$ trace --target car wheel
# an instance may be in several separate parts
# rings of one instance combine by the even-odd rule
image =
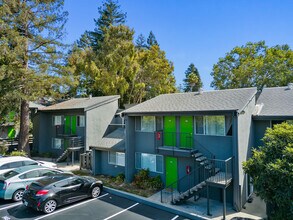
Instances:
[[[13,193],[13,199],[12,197],[13,201],[17,202],[22,200],[24,190],[21,189],[16,191]]]
[[[92,198],[96,198],[100,195],[101,191],[101,188],[98,186],[96,186],[92,189],[91,194]]]
[[[43,212],[47,214],[52,213],[57,207],[57,202],[54,200],[48,200],[44,205]]]

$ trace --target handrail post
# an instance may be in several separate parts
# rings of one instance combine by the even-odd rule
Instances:
[[[163,190],[161,190],[161,203],[163,203],[163,197],[162,199],[163,194]]]
[[[227,183],[227,162],[225,160],[225,186]]]

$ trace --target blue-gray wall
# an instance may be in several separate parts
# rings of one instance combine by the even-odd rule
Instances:
[[[93,150],[93,164],[94,162],[93,170],[93,174],[96,175],[100,174],[105,175],[113,176],[117,176],[118,174],[125,173],[125,167],[123,166],[119,166],[111,164],[108,163],[108,151]]]
[[[253,147],[258,148],[258,147],[263,145],[263,143],[261,139],[264,137],[265,132],[268,127],[269,129],[271,125],[271,121],[269,120],[255,120],[253,121],[254,125],[254,142]]]

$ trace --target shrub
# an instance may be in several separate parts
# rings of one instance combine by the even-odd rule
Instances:
[[[147,189],[158,190],[162,188],[163,184],[160,176],[152,177],[149,176],[149,170],[141,169],[134,177],[134,179],[133,184],[137,187],[141,189]]]
[[[123,183],[125,179],[125,177],[124,173],[122,173],[118,174],[115,178],[115,182],[119,183]]]
[[[11,156],[25,156],[26,157],[27,156],[26,152],[22,151],[13,151],[8,155]]]
[[[7,153],[8,149],[8,147],[4,145],[0,145],[0,153],[1,155],[5,155]]]

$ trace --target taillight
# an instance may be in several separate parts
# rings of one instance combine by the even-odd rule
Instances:
[[[29,189],[29,185],[27,185],[26,188],[27,191]]]
[[[4,190],[8,189],[7,188],[10,184],[11,183],[4,182],[3,189]]]
[[[49,190],[39,190],[36,194],[36,196],[42,196],[48,194]]]

